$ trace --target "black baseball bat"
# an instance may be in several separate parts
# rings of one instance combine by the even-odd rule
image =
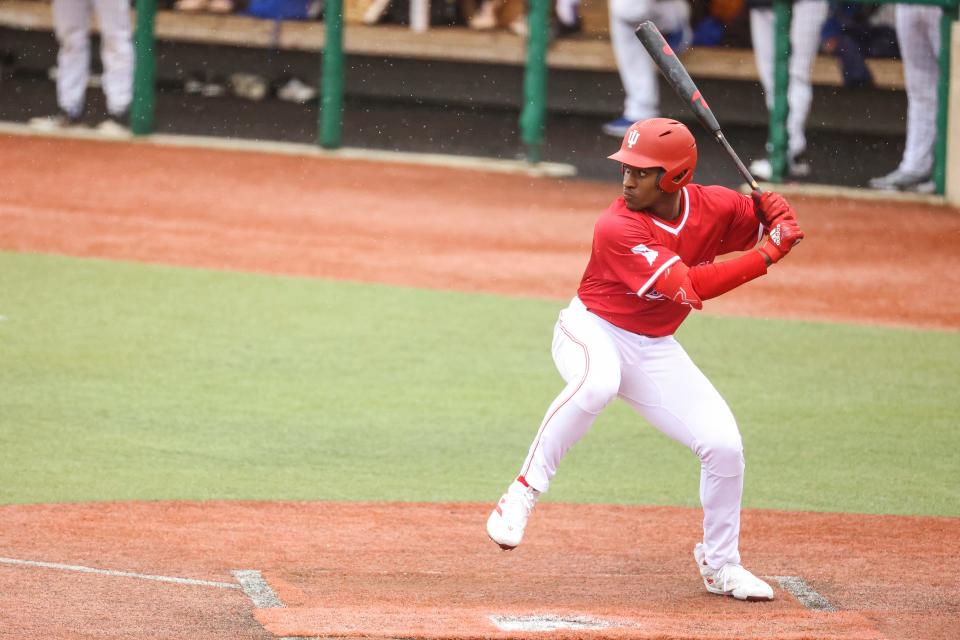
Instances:
[[[693,81],[685,68],[654,23],[649,20],[639,25],[635,33],[669,83],[683,100],[690,106],[698,119],[723,147],[753,190],[761,192],[757,182],[724,136],[717,119]]]

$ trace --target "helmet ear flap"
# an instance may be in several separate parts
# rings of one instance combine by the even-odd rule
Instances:
[[[663,191],[670,192],[674,192],[678,190],[690,180],[687,177],[690,172],[690,168],[685,167],[671,175],[667,175],[666,171],[663,169],[658,177],[658,184]]]

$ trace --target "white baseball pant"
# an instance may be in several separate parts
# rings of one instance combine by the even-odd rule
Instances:
[[[789,154],[794,157],[806,150],[805,124],[811,108],[812,96],[811,72],[819,47],[822,28],[828,13],[828,3],[823,0],[798,0],[793,6],[790,34],[791,53],[789,63],[789,79],[787,92],[788,108],[787,129]],[[768,111],[773,108],[775,55],[774,34],[774,11],[770,8],[756,8],[750,10],[751,37],[758,71]]]
[[[939,74],[940,30],[941,9],[936,7],[897,4],[896,9],[896,29],[903,63],[908,105],[905,149],[899,169],[904,172],[921,175],[930,174],[933,168],[936,133],[937,94]]]
[[[625,98],[623,116],[634,121],[655,117],[659,114],[659,88],[657,67],[635,35],[636,28],[641,22],[652,20],[662,32],[668,33],[680,30],[689,24],[690,8],[686,0],[610,0],[608,8],[610,25],[610,37],[619,73],[625,92]]]
[[[90,65],[90,26],[91,14],[95,12],[101,38],[101,57],[104,69],[103,86],[109,112],[114,115],[120,115],[128,109],[132,99],[133,65],[133,49],[128,0],[53,0],[52,8],[56,36],[59,44],[57,87],[58,104],[62,110],[75,117],[83,110]]]
[[[564,455],[588,430],[604,407],[616,397],[622,398],[658,430],[692,450],[701,460],[700,497],[704,512],[703,529],[707,563],[716,570],[728,563],[740,563],[738,547],[744,466],[741,437],[735,419],[722,397],[672,336],[655,338],[635,334],[617,327],[589,312],[577,297],[561,313],[555,328],[552,350],[554,361],[567,386],[550,406],[521,468],[521,473],[530,486],[539,491],[546,491]]]
[[[562,23],[569,25],[572,24],[577,14],[580,4],[580,0],[556,0],[555,5],[555,10]]]

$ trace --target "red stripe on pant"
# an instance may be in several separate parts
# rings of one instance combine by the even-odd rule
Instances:
[[[560,330],[573,342],[578,345],[583,349],[585,360],[585,368],[583,376],[576,388],[570,395],[558,405],[550,415],[546,417],[538,432],[533,448],[529,455],[529,460],[526,466],[522,471],[520,477],[524,477],[528,472],[543,433],[550,421],[562,407],[572,400],[575,395],[584,384],[588,375],[590,368],[590,359],[588,350],[585,344],[574,337],[563,325],[562,320],[559,324]]]

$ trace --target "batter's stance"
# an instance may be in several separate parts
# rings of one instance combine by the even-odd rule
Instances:
[[[549,408],[519,473],[487,520],[488,535],[505,550],[521,543],[527,521],[541,492],[547,491],[564,453],[585,434],[604,407],[619,396],[664,434],[690,448],[701,460],[700,496],[704,512],[703,541],[694,547],[694,559],[708,591],[745,600],[772,600],[772,588],[741,566],[738,548],[744,464],[741,438],[734,417],[721,396],[672,335],[692,309],[702,309],[702,301],[720,295],[766,273],[769,266],[781,260],[804,235],[789,204],[778,193],[755,194],[755,200],[724,187],[691,184],[697,158],[695,139],[683,123],[656,117],[630,126],[618,152],[609,157],[622,164],[622,193],[596,222],[591,256],[578,291],[568,307],[561,312],[554,331],[552,356],[567,386]],[[721,264],[712,263],[719,254],[748,251]],[[755,208],[760,211],[766,223],[759,224]]]

